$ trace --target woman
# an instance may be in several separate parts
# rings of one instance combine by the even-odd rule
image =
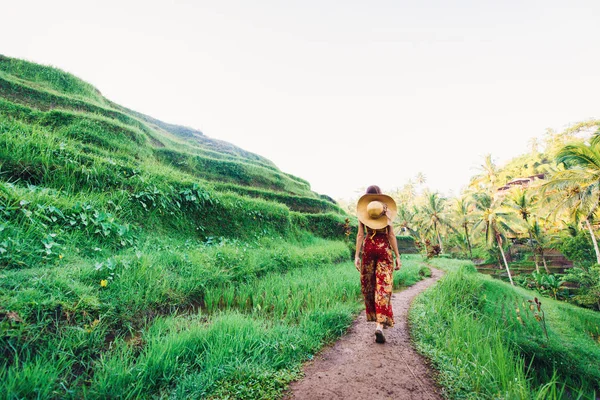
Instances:
[[[382,194],[378,186],[373,185],[367,188],[366,194],[359,199],[357,206],[357,214],[359,221],[355,259],[355,265],[361,275],[361,287],[365,302],[367,321],[376,321],[375,339],[377,343],[385,343],[383,328],[393,327],[394,323],[391,301],[393,285],[393,269],[399,270],[401,266],[401,261],[396,238],[391,224],[397,213],[397,207],[395,201],[389,196]],[[362,260],[360,256],[362,251]],[[393,258],[395,254],[395,263]]]

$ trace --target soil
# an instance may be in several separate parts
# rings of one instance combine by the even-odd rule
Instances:
[[[366,399],[370,400],[385,399],[442,399],[441,390],[435,383],[432,370],[423,357],[416,352],[412,346],[407,318],[408,309],[415,296],[433,284],[442,276],[443,272],[432,268],[432,277],[421,281],[410,287],[392,295],[392,304],[394,313],[395,327],[384,330],[386,344],[375,343],[375,323],[367,323],[364,312],[357,318],[344,336],[332,346],[325,349],[304,366],[304,378],[291,384],[286,399]]]

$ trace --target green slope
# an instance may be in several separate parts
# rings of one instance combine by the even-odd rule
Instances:
[[[169,124],[118,105],[104,98],[92,85],[58,69],[0,56],[0,392],[7,398],[106,398],[108,390],[112,397],[136,398],[151,395],[192,396],[190,389],[202,384],[197,394],[225,393],[230,385],[247,384],[250,399],[258,393],[278,393],[297,372],[297,365],[347,326],[357,308],[358,282],[351,265],[339,263],[350,259],[347,215],[331,200],[312,191],[307,181],[281,171],[269,160],[225,142],[213,139],[194,129]],[[272,328],[280,332],[281,347],[265,348],[266,359],[252,354],[252,345],[241,354],[226,348],[219,359],[230,367],[208,366],[193,357],[215,358],[213,326],[226,325],[233,336],[253,334],[252,340],[273,340]],[[193,355],[170,350],[160,356],[151,353],[176,344],[174,333],[183,325],[202,336]],[[319,282],[327,282],[338,277],[336,284],[313,290]],[[246,370],[235,367],[239,361],[255,367]],[[267,289],[272,280],[286,286]],[[104,374],[116,377],[109,383]]]

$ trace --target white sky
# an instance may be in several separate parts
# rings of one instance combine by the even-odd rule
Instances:
[[[283,170],[310,181],[314,190],[340,199],[355,196],[356,189],[377,183],[385,191],[402,185],[419,172],[426,174],[428,187],[457,194],[489,152],[500,163],[524,152],[531,137],[541,137],[548,126],[560,131],[567,125],[599,116],[600,70],[600,1],[530,1],[526,0],[390,1],[324,0],[114,1],[19,0],[3,3],[0,30],[0,54],[56,66],[92,83],[110,100],[163,120],[200,129],[210,137],[222,139],[269,158]]]

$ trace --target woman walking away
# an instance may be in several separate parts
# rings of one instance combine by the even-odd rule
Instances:
[[[367,321],[376,321],[375,339],[376,343],[385,343],[383,328],[393,327],[394,323],[391,301],[393,285],[393,269],[400,270],[401,262],[396,238],[393,231],[392,222],[397,214],[397,207],[395,201],[389,196],[382,194],[378,186],[368,186],[366,193],[357,202],[357,214],[359,221],[355,259],[355,265],[361,275],[361,287],[365,302]],[[393,258],[395,254],[395,263]]]

